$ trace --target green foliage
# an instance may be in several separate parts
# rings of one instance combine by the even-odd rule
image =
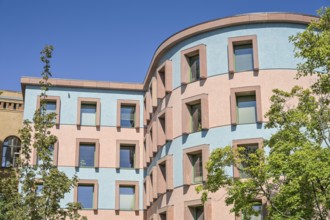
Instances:
[[[69,203],[66,208],[60,208],[60,200],[63,199],[65,194],[71,191],[78,181],[76,176],[70,179],[65,173],[60,171],[53,163],[52,153],[49,147],[54,145],[57,141],[57,137],[49,131],[54,125],[55,113],[47,114],[45,106],[47,97],[46,93],[51,85],[48,80],[51,75],[50,70],[50,59],[52,55],[53,47],[47,45],[41,53],[41,61],[45,64],[40,83],[41,88],[40,109],[37,109],[33,118],[33,128],[31,122],[27,120],[24,121],[23,128],[19,131],[21,139],[21,155],[18,161],[17,167],[6,170],[5,177],[0,179],[0,193],[3,197],[0,201],[0,219],[25,220],[40,220],[44,219],[51,220],[66,218],[73,219],[86,219],[85,217],[81,217],[77,211],[81,207],[79,203]],[[31,165],[31,158],[32,148],[37,152],[38,159],[42,162],[37,165]],[[43,185],[41,192],[36,192],[38,183]]]
[[[240,216],[243,210],[245,219],[249,219],[253,215],[257,214],[252,207],[253,202],[257,200],[263,200],[267,208],[267,219],[286,219],[290,220],[311,219],[326,220],[330,209],[330,107],[330,78],[328,74],[330,65],[330,8],[324,8],[319,11],[321,18],[311,23],[305,31],[289,38],[295,44],[295,56],[305,61],[298,65],[297,79],[306,76],[313,76],[314,83],[309,89],[296,86],[289,91],[275,89],[271,100],[271,106],[266,116],[269,120],[266,127],[277,131],[263,144],[270,150],[266,154],[263,148],[247,155],[241,146],[236,149],[229,146],[213,151],[207,165],[208,179],[205,185],[196,188],[197,192],[202,192],[202,200],[206,202],[208,193],[212,193],[223,187],[227,189],[226,205],[232,205],[231,211]],[[245,179],[235,178],[225,172],[233,165],[249,177]]]

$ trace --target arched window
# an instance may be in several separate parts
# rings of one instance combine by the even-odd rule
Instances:
[[[3,143],[2,158],[2,167],[11,167],[15,165],[16,164],[15,159],[19,157],[21,147],[21,143],[20,139],[14,136],[10,136],[6,138]]]

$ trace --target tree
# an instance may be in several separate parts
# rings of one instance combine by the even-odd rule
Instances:
[[[51,148],[57,141],[57,137],[51,134],[50,130],[54,125],[55,113],[46,114],[46,102],[47,92],[51,84],[47,81],[52,75],[50,71],[50,60],[53,50],[53,46],[46,46],[41,52],[41,60],[44,64],[40,85],[41,89],[40,100],[40,108],[35,111],[33,119],[33,128],[30,121],[26,120],[24,122],[23,128],[19,131],[21,139],[21,155],[17,162],[16,166],[5,173],[6,177],[0,180],[0,192],[1,196],[0,211],[0,219],[25,220],[38,220],[45,219],[49,220],[62,219],[81,219],[82,217],[78,214],[77,209],[81,208],[79,203],[69,203],[66,208],[60,208],[60,200],[76,185],[78,180],[76,176],[70,179],[65,173],[60,171],[52,162],[53,161]],[[37,152],[38,161],[42,161],[37,165],[31,165],[31,158],[32,148]]]
[[[206,201],[209,192],[215,192],[222,187],[227,189],[226,205],[232,205],[231,211],[237,215],[244,214],[244,220],[259,213],[253,208],[255,200],[264,200],[268,219],[315,219],[326,220],[330,209],[330,85],[330,56],[330,8],[323,8],[318,11],[321,19],[311,22],[306,30],[289,38],[295,47],[295,56],[304,60],[297,67],[298,71],[297,78],[311,76],[315,78],[315,82],[309,89],[296,86],[288,92],[276,89],[271,99],[271,106],[266,115],[270,121],[265,126],[276,130],[269,140],[264,140],[264,145],[270,150],[266,154],[264,149],[247,152],[245,147],[232,148],[228,146],[214,150],[211,155],[206,167],[208,174],[208,179],[205,185],[196,188],[197,192],[202,192],[202,200]],[[239,170],[247,175],[247,179],[234,178],[225,172],[225,167],[235,165]]]

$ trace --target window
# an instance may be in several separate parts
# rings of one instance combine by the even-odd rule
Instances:
[[[191,210],[193,214],[194,218],[194,220],[204,220],[204,207],[202,206],[196,206],[198,207],[194,207],[190,208],[193,210]]]
[[[80,144],[79,155],[79,166],[82,167],[94,167],[95,155],[95,144]]]
[[[249,95],[245,96],[237,96],[236,98],[237,104],[237,108],[238,124],[245,124],[252,123],[256,123],[256,119],[257,117],[256,112],[257,114],[256,107],[256,99],[255,95]]]
[[[257,215],[253,215],[248,219],[253,220],[263,220],[263,209],[262,202],[260,201],[256,201],[255,203],[254,201],[252,207],[254,211],[258,213]],[[242,220],[246,220],[247,218],[245,216],[245,212],[246,211],[242,210]]]
[[[53,160],[53,165],[56,166],[57,166],[58,162],[58,148],[59,144],[57,141],[54,145],[49,147],[49,149],[50,155],[49,155]],[[34,165],[39,165],[43,162],[42,161],[39,157],[37,153],[37,150],[36,149],[32,149],[34,150],[34,156],[32,161]]]
[[[200,103],[196,104],[190,105],[190,109],[191,121],[190,120],[191,126],[191,131],[194,132],[201,131],[202,129],[201,112],[201,104]]]
[[[193,97],[187,98],[183,100],[182,114],[182,124],[183,134],[187,134],[200,131],[204,129],[208,129],[209,128],[209,124],[208,101],[208,95],[206,94],[202,94]],[[191,122],[189,123],[186,122]]]
[[[253,51],[252,44],[244,44],[242,45],[234,45],[234,54],[235,72],[237,72],[253,70]]]
[[[206,180],[207,176],[207,172],[205,168],[209,155],[209,145],[200,145],[194,147],[188,148],[183,150],[183,160],[184,180],[184,184],[187,185],[195,184],[199,184]]]
[[[260,86],[247,86],[249,87],[231,88],[231,120],[233,125],[241,124],[256,123],[262,123],[261,98]]]
[[[171,206],[166,206],[158,209],[158,212],[159,218],[155,218],[155,219],[164,220],[170,220],[174,219],[174,208],[171,204]]]
[[[11,137],[8,137],[4,140],[2,150],[2,167],[11,167],[16,166],[17,161],[16,160],[19,156],[20,155],[21,143],[20,139],[14,136],[9,136]]]
[[[237,167],[233,166],[234,170],[233,171],[234,177],[239,178],[248,178],[249,176],[245,173],[244,172],[244,168],[249,166],[249,161],[248,163],[249,155],[252,154],[256,153],[257,149],[261,149],[263,144],[263,139],[261,138],[254,138],[252,139],[247,139],[233,140],[233,148],[238,148],[240,154],[243,154],[242,157],[245,161],[241,161],[243,162]]]
[[[157,98],[160,99],[164,98],[166,94],[166,93],[170,93],[172,90],[172,61],[168,60],[166,60],[157,70]]]
[[[49,156],[54,159],[54,146],[49,146],[48,150],[49,150],[50,155]],[[37,153],[36,158],[37,156],[36,161],[36,165],[41,165],[42,163],[42,159],[40,158],[39,157]]]
[[[244,71],[248,71],[252,70],[257,71],[259,70],[258,53],[257,42],[257,36],[255,35],[251,35],[253,36],[249,36],[233,37],[228,39],[228,49],[229,69],[229,73],[239,72]]]
[[[100,126],[100,101],[99,99],[89,98],[78,98],[78,110],[77,125],[80,126],[82,125],[87,126]]]
[[[158,194],[163,194],[167,192],[165,191],[172,190],[173,190],[173,162],[172,155],[167,155],[159,160],[158,163],[158,182],[157,180],[158,186]]]
[[[190,156],[192,157],[191,158],[193,167],[193,183],[195,184],[202,183],[203,179],[203,169],[202,154],[194,154]]]
[[[135,146],[120,146],[120,167],[123,168],[134,168],[135,164],[134,162],[135,154]]]
[[[139,197],[138,199],[139,192],[138,181],[116,181],[116,210],[131,211],[138,211],[139,209]]]
[[[131,100],[118,100],[117,103],[117,127],[130,128],[139,128],[140,124],[140,108],[139,101]]]
[[[41,196],[42,195],[43,185],[42,183],[37,183],[36,185],[35,192],[37,196]]]
[[[206,79],[207,75],[206,58],[206,46],[204,45],[199,45],[194,47],[181,51],[181,83],[184,84],[195,81],[201,79]]]
[[[166,144],[166,141],[170,141],[172,140],[173,128],[173,119],[172,108],[168,107],[167,107],[158,114],[158,122],[157,126],[158,128],[157,133],[158,137],[157,139],[159,148]]]
[[[121,127],[131,128],[135,127],[135,106],[123,105],[121,107],[121,121],[120,123]]]
[[[196,81],[200,79],[200,62],[199,55],[196,55],[189,57],[190,75],[190,82]]]
[[[58,96],[47,96],[46,98],[45,96],[44,103],[45,113],[48,114],[52,113],[56,113],[56,117],[55,117],[53,122],[57,125],[59,125],[60,121],[60,97]],[[37,108],[40,108],[41,100],[43,97],[38,96],[37,101]]]
[[[92,209],[96,210],[98,207],[98,184],[96,180],[79,180],[78,185],[79,186],[75,187],[74,196],[74,201],[77,202],[81,203],[83,209]]]
[[[186,201],[184,207],[185,205],[185,220],[198,220],[211,219],[212,213],[211,207],[212,207],[211,201],[208,201],[203,205],[200,199],[196,200]]]
[[[99,150],[100,146],[99,145],[99,141],[96,139],[77,139],[76,146],[76,167],[93,167],[98,168],[99,166]]]
[[[116,163],[117,168],[133,168],[138,169],[140,166],[140,146],[139,141],[131,140],[117,140],[116,147],[117,145],[117,149]]]

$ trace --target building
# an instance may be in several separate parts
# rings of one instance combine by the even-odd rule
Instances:
[[[20,92],[1,90],[0,93],[0,141],[1,167],[0,174],[2,173],[1,170],[14,165],[15,163],[15,158],[19,155],[20,147],[20,141],[18,133],[19,130],[22,126],[23,116],[23,102],[22,93]]]
[[[199,196],[195,191],[195,186],[206,180],[207,176],[204,166],[213,149],[228,145],[256,148],[262,147],[264,138],[268,138],[272,131],[263,128],[266,121],[264,114],[270,106],[269,99],[274,88],[289,89],[298,83],[294,78],[298,61],[293,55],[293,46],[288,42],[288,37],[304,30],[310,21],[318,18],[306,15],[283,13],[258,13],[229,17],[206,22],[186,29],[171,36],[160,45],[156,51],[143,83],[136,84],[58,79],[50,79],[53,86],[48,93],[47,110],[58,113],[56,124],[52,131],[60,140],[54,148],[54,163],[70,176],[76,173],[80,179],[78,187],[65,197],[63,203],[80,200],[85,208],[81,213],[92,219],[168,219],[229,220],[240,219],[229,212],[230,208],[224,204],[225,192],[222,188],[211,196],[203,207]],[[39,79],[23,77],[21,81],[25,98],[24,119],[31,119],[39,101]],[[229,166],[226,171],[229,175],[242,176],[235,168]],[[305,78],[299,81],[300,85],[308,87],[311,83],[309,79]],[[262,201],[255,207],[262,210]],[[255,219],[262,219],[261,215]]]

